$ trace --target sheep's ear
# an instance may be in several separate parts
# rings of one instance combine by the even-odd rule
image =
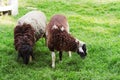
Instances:
[[[76,42],[78,47],[79,47],[79,40],[77,39],[74,41]]]
[[[74,40],[76,41],[74,42],[79,43],[79,40],[77,39]]]

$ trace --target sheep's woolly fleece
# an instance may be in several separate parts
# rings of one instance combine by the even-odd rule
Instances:
[[[37,11],[32,11],[28,13],[19,19],[17,25],[21,25],[22,26],[24,24],[29,24],[34,28],[35,32],[36,35],[40,35],[43,36],[40,34],[44,34],[45,32],[45,28],[47,23],[46,18],[43,12]]]

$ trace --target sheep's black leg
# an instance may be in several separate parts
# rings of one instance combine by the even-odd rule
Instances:
[[[62,60],[62,51],[59,51],[59,58],[61,62]]]
[[[33,52],[31,55],[33,60],[35,60],[35,58],[33,54]]]
[[[47,47],[47,38],[45,33],[43,36],[45,39],[45,44]]]

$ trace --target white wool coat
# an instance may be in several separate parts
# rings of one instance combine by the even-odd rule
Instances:
[[[19,19],[17,25],[21,25],[21,26],[25,23],[26,24],[30,24],[34,29],[37,35],[42,35],[40,34],[45,33],[45,28],[47,23],[45,14],[43,12],[37,11],[33,11],[29,12],[23,16]]]

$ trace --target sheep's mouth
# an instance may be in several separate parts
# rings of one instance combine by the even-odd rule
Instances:
[[[80,52],[78,53],[82,59],[85,59],[86,55],[86,53]]]
[[[85,53],[81,53],[83,54],[80,54],[80,57],[83,59],[85,59],[86,56]]]
[[[80,52],[78,48],[77,52],[83,60],[87,55],[87,53],[85,52]]]

